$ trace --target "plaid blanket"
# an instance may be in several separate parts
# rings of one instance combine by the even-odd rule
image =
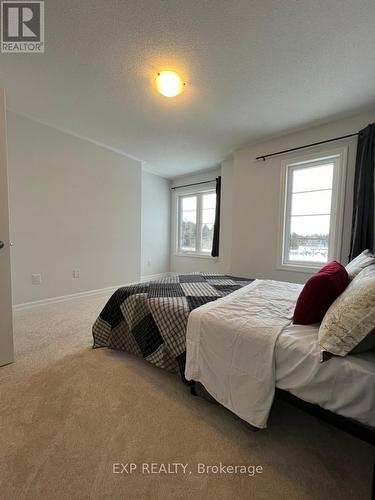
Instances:
[[[127,286],[117,290],[109,300],[93,325],[94,348],[105,347],[129,352],[143,358],[161,368],[174,372],[179,372],[184,380],[186,352],[186,330],[189,313],[194,309],[206,303],[227,295],[232,292],[250,283],[250,279],[203,273],[195,273],[169,277],[159,280]]]

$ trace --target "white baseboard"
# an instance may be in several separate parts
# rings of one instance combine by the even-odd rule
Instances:
[[[13,310],[14,312],[25,309],[51,304],[73,300],[80,299],[93,296],[108,295],[112,293],[119,288],[126,285],[120,285],[118,286],[86,291],[62,296],[55,297],[24,303],[13,305]]]
[[[52,304],[91,297],[97,296],[110,295],[116,291],[119,288],[137,283],[140,281],[136,282],[131,282],[124,284],[100,289],[92,290],[61,296],[48,298],[40,300],[24,303],[13,305],[13,310],[14,312],[26,309]],[[141,277],[140,282],[153,281],[170,275],[173,273],[160,273]]]

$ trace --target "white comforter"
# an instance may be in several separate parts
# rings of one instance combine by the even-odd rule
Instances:
[[[301,289],[301,285],[267,280],[257,280],[251,284],[221,299],[206,304],[190,313],[187,330],[187,354],[185,375],[187,379],[201,382],[212,396],[223,405],[254,426],[265,429],[275,390],[275,345],[279,335],[286,326],[290,325],[296,301]]]

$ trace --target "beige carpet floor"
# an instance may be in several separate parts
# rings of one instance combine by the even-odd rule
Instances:
[[[370,499],[370,492],[373,452],[369,446],[285,404],[277,403],[273,409],[268,430],[252,433],[243,423],[224,408],[200,398],[192,397],[176,376],[162,371],[132,356],[103,349],[91,350],[91,325],[106,299],[102,297],[88,300],[61,303],[18,312],[15,317],[16,363],[0,368],[0,500],[33,499],[120,499],[140,500],[157,499],[268,499]],[[144,475],[138,470],[132,474],[112,474],[113,463],[188,463],[192,474],[162,475]],[[256,476],[196,474],[197,463],[214,464],[221,463],[228,464],[261,465],[264,472]]]

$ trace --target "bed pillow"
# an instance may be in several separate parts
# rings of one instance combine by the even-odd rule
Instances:
[[[339,295],[344,291],[347,286],[349,281],[347,271],[341,264],[336,261],[332,261],[326,265],[308,280],[298,298],[294,312],[293,323],[305,325],[316,323],[321,321],[329,308]]]
[[[363,269],[372,264],[375,264],[375,255],[372,254],[369,249],[365,250],[359,255],[351,261],[350,261],[346,267],[349,277],[349,282],[363,270]]]
[[[324,317],[319,330],[319,345],[322,350],[331,354],[339,356],[344,356],[350,353],[358,353],[375,348],[375,265],[371,265],[362,270],[350,283],[346,289],[331,306]]]

